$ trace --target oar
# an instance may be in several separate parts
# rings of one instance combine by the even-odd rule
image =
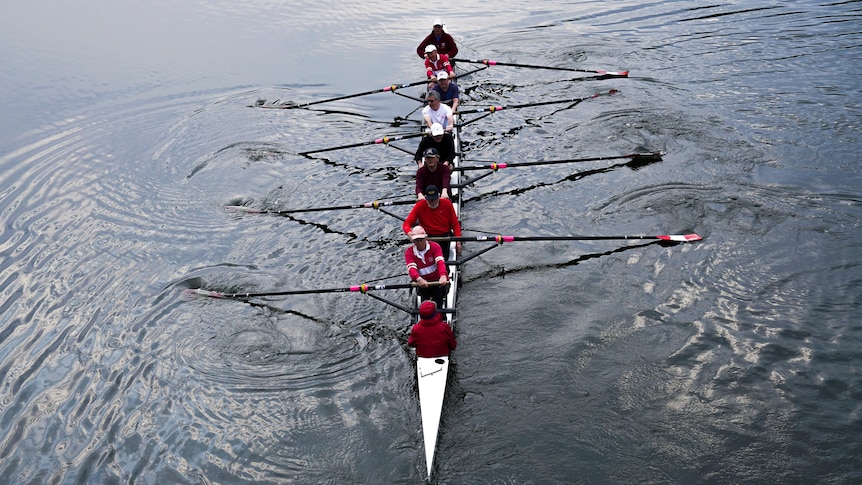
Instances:
[[[661,151],[656,152],[627,154],[627,155],[580,158],[572,159],[532,161],[524,162],[501,163],[493,162],[489,165],[483,166],[465,166],[453,167],[452,171],[488,170],[489,169],[494,171],[505,168],[542,165],[571,163],[610,160],[629,158],[634,162],[642,163],[660,161],[661,157],[665,153]]]
[[[496,65],[501,66],[520,67],[527,68],[540,69],[594,73],[605,75],[624,77],[628,77],[628,71],[587,70],[585,69],[559,67],[524,64],[510,63],[494,61],[486,59],[482,60],[456,59],[451,60],[455,62],[462,62],[483,64],[487,66],[492,66]]]
[[[307,103],[297,104],[288,103],[284,104],[273,104],[269,105],[265,104],[258,104],[250,107],[255,107],[271,109],[289,109],[304,108],[313,105],[357,97],[385,92],[394,92],[398,89],[405,88],[427,83],[428,79],[416,82],[404,84],[395,84],[382,88],[355,94],[345,95],[327,99],[308,102]]]
[[[344,149],[377,144],[387,144],[393,141],[395,141],[412,138],[423,136],[425,133],[421,132],[412,134],[396,136],[386,136],[370,141],[356,143],[345,145],[326,148],[307,151],[303,152],[299,152],[299,155],[307,155],[315,153]]]
[[[465,114],[486,112],[494,112],[506,109],[520,108],[553,104],[572,103],[576,104],[586,100],[605,95],[610,95],[619,92],[618,90],[614,89],[599,92],[587,97],[559,100],[537,102],[517,105],[501,106],[494,106],[464,110],[459,109],[456,114]]]
[[[363,284],[344,287],[282,291],[254,293],[225,293],[201,289],[188,289],[184,290],[184,294],[226,299],[241,299],[272,296],[281,296],[311,294],[354,292],[366,293],[372,291],[385,290],[404,289],[418,287],[418,283],[414,283],[383,285],[373,285]],[[429,282],[428,285],[433,286],[439,285],[439,282]]]
[[[702,237],[693,233],[691,234],[659,235],[657,236],[635,235],[613,236],[578,236],[574,235],[562,236],[505,236],[501,235],[489,236],[454,236],[428,237],[428,240],[440,242],[459,241],[483,241],[496,242],[500,244],[507,242],[524,241],[564,241],[587,240],[660,240],[678,242],[687,242],[700,241]]]
[[[229,205],[224,207],[228,210],[250,213],[268,214],[281,215],[304,212],[311,212],[328,211],[367,208],[379,209],[379,207],[415,204],[417,200],[405,200],[403,201],[376,201],[359,204],[311,208],[280,210],[267,210],[237,205]]]

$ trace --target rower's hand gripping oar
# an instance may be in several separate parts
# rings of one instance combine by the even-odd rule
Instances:
[[[519,67],[537,69],[582,72],[589,73],[593,73],[610,76],[621,77],[628,77],[628,71],[586,70],[588,69],[571,68],[525,64],[510,63],[494,61],[486,59],[479,60],[461,59],[452,59],[453,62],[459,62],[483,64],[487,66],[500,66]]]
[[[185,289],[183,294],[193,296],[202,296],[223,299],[244,299],[260,297],[332,293],[352,292],[367,293],[373,291],[414,288],[419,286],[416,282],[405,284],[379,285],[372,285],[364,284],[342,287],[315,289],[293,290],[253,293],[226,293],[215,291],[200,289]],[[427,286],[437,286],[440,282],[429,282]]]

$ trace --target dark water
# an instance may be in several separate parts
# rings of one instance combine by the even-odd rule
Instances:
[[[498,67],[463,78],[465,106],[510,105],[581,97],[613,87],[621,93],[580,103],[502,110],[464,128],[466,162],[550,160],[664,150],[663,161],[633,168],[625,160],[505,169],[467,189],[462,221],[469,234],[654,234],[696,232],[706,239],[696,244],[665,246],[648,242],[511,243],[465,264],[450,394],[445,406],[435,474],[439,483],[857,483],[862,480],[862,360],[860,247],[862,2],[541,2],[471,2],[440,10],[412,2],[59,2],[11,1],[0,4],[0,427],[0,483],[417,483],[425,473],[407,315],[372,298],[351,294],[316,295],[241,302],[183,297],[185,287],[241,292],[345,286],[369,281],[404,282],[400,220],[370,209],[275,216],[227,212],[225,203],[282,210],[408,197],[410,156],[389,146],[369,146],[302,157],[299,152],[412,132],[416,102],[390,93],[354,98],[308,110],[248,109],[258,99],[307,102],[421,79],[421,65],[413,50],[435,17],[443,17],[466,58],[632,72],[628,79],[594,79],[585,74]],[[391,291],[385,297],[405,303],[409,295]],[[415,140],[392,143],[412,152]]]

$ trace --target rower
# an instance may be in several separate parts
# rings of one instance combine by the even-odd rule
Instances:
[[[445,72],[441,72],[437,74],[437,83],[432,89],[440,94],[441,102],[451,107],[453,112],[457,111],[459,103],[459,89],[457,85],[449,79],[449,75]]]
[[[450,199],[450,188],[451,170],[449,166],[439,163],[440,159],[439,152],[432,147],[425,150],[423,155],[424,163],[416,172],[416,177],[415,192],[419,200],[426,198],[424,192],[427,187],[432,186],[439,187],[441,191],[441,197],[445,199]]]
[[[440,123],[432,123],[429,135],[422,137],[414,156],[414,160],[418,167],[422,166],[423,157],[427,149],[433,148],[437,151],[440,161],[451,168],[455,154],[455,146],[453,137],[451,133],[446,133]]]
[[[430,235],[439,237],[462,236],[461,227],[452,202],[448,199],[441,199],[437,186],[429,185],[424,190],[424,198],[416,202],[402,225],[403,232],[409,235],[414,225],[421,225]],[[445,262],[449,262],[450,245],[444,242],[442,249]],[[462,245],[460,241],[456,243],[456,253],[460,254]]]
[[[420,43],[416,50],[417,55],[421,58],[424,58],[427,46],[434,45],[438,52],[446,55],[451,58],[457,56],[458,52],[458,48],[452,36],[444,31],[444,25],[441,19],[436,19],[432,28],[432,32]]]
[[[428,105],[423,108],[422,115],[428,129],[430,129],[434,123],[439,123],[443,128],[445,132],[452,132],[454,125],[454,116],[451,108],[441,102],[440,94],[436,91],[428,91],[426,98]]]
[[[433,241],[427,241],[427,232],[420,226],[416,226],[407,234],[413,244],[405,250],[405,261],[409,277],[418,285],[418,294],[422,300],[432,300],[438,303],[440,307],[444,306],[446,297],[448,280],[446,262],[440,245]],[[438,282],[439,286],[429,286],[428,282]]]
[[[450,352],[456,348],[457,344],[452,330],[449,324],[443,321],[442,317],[437,310],[437,305],[432,301],[424,301],[419,308],[420,320],[412,327],[407,346],[415,347],[417,357],[432,358],[449,356]]]
[[[433,83],[436,83],[438,74],[442,72],[446,72],[450,79],[454,78],[456,75],[450,63],[448,55],[438,53],[436,46],[432,44],[426,47],[425,67],[427,76],[432,83],[429,87],[430,90],[433,86]]]

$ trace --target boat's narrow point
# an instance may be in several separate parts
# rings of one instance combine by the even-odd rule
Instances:
[[[445,394],[449,363],[448,357],[426,358],[418,357],[417,362],[417,374],[421,414],[423,426],[423,436],[426,459],[427,475],[430,478],[434,461],[434,456]]]

